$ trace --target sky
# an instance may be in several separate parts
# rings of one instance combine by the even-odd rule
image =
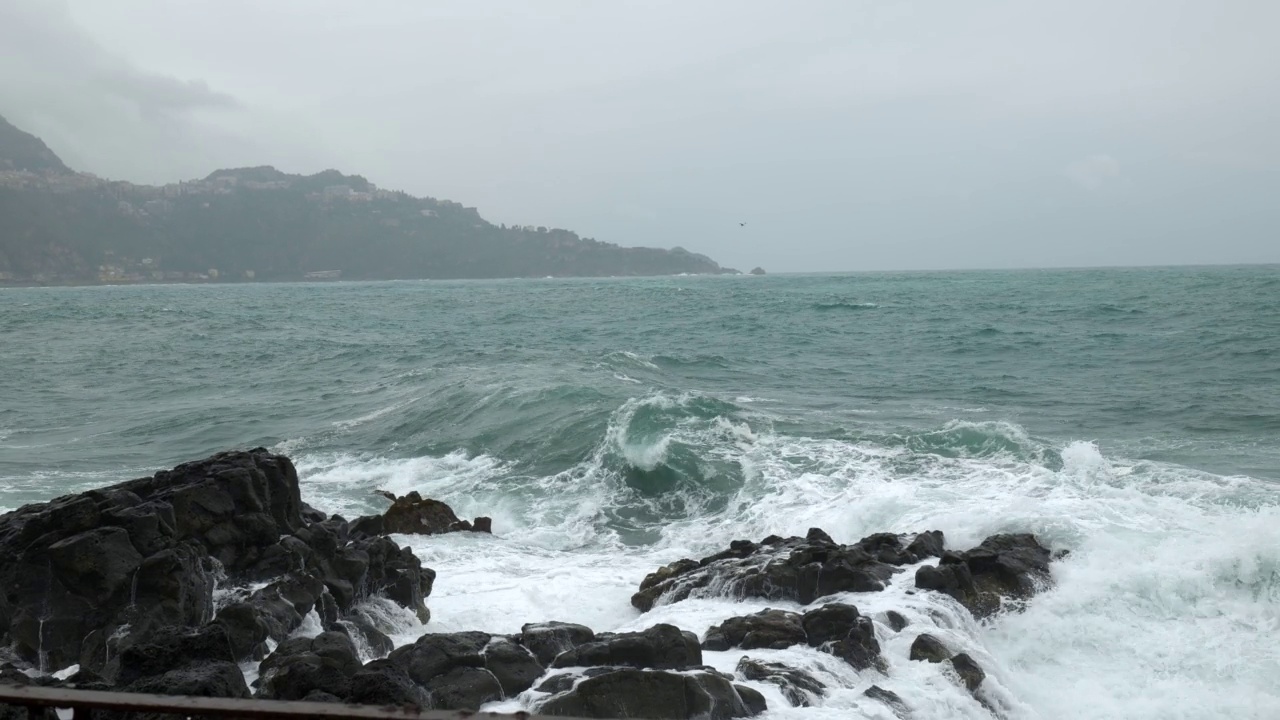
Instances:
[[[0,115],[43,138],[73,169],[151,184],[203,177],[216,168],[270,164],[288,172],[311,173],[330,168],[363,175],[383,187],[462,202],[495,223],[545,225],[624,245],[682,246],[743,270],[759,265],[772,272],[1280,262],[1280,3],[1273,0],[973,0],[969,2],[712,0],[432,0],[0,0]]]

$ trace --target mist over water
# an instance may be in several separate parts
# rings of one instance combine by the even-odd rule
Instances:
[[[1242,268],[878,274],[865,275],[0,290],[0,506],[11,507],[136,476],[229,447],[266,445],[295,459],[308,503],[350,517],[384,509],[375,488],[445,499],[463,516],[491,515],[495,536],[400,537],[438,574],[427,627],[386,607],[369,607],[407,643],[423,631],[516,631],[522,623],[565,619],[609,631],[670,622],[695,632],[767,604],[696,597],[639,615],[628,602],[644,575],[672,559],[710,554],[734,539],[799,534],[819,526],[844,543],[877,531],[943,530],[952,548],[965,548],[998,531],[1030,531],[1069,556],[1054,565],[1055,585],[1017,613],[980,626],[948,598],[911,591],[910,569],[883,592],[841,597],[873,617],[893,608],[984,666],[987,701],[1011,718],[1280,717],[1280,429],[1280,268]],[[752,650],[751,656],[807,668],[836,689],[816,708],[790,708],[769,685],[770,717],[893,717],[886,707],[860,695],[872,683],[899,693],[920,717],[991,717],[986,710],[934,665],[906,661],[913,634],[879,627],[889,677],[854,670],[810,649]],[[730,672],[743,652],[707,653],[707,662]]]

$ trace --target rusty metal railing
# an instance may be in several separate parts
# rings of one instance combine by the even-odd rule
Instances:
[[[421,710],[414,706],[375,706],[317,702],[160,695],[28,686],[0,686],[0,706],[27,707],[29,719],[41,718],[41,709],[71,709],[73,720],[88,720],[97,711],[136,712],[166,714],[191,718],[243,718],[247,720],[511,720],[552,720],[527,713],[503,714],[462,711]]]

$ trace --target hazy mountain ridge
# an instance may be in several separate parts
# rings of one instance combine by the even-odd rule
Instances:
[[[364,177],[328,170],[309,176],[285,173],[271,166],[220,169],[200,180],[155,186],[105,180],[71,170],[38,138],[0,120],[0,282],[58,283],[238,280],[472,278],[730,273],[708,257],[681,249],[628,248],[581,237],[569,230],[495,225],[483,219],[476,209],[458,203],[378,188]]]

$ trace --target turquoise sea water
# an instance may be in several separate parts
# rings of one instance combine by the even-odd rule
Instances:
[[[536,619],[578,620],[600,629],[640,627],[665,619],[692,629],[751,607],[694,600],[638,616],[625,599],[656,564],[773,532],[798,535],[814,524],[847,542],[874,531],[941,528],[957,548],[1000,530],[1028,530],[1073,553],[1055,569],[1057,585],[1023,614],[986,626],[944,628],[988,667],[989,688],[1011,717],[1272,717],[1280,715],[1280,507],[1280,267],[1242,267],[573,280],[0,289],[0,506],[10,507],[147,473],[229,447],[267,445],[296,459],[310,503],[349,515],[381,509],[374,488],[429,491],[469,515],[494,515],[496,537],[481,551],[477,538],[404,539],[440,573],[429,630],[509,630]],[[876,683],[897,690],[924,717],[983,717],[981,705],[907,661]],[[858,693],[872,681],[854,674],[833,679],[845,688],[817,708],[772,711],[777,715],[880,717]],[[859,607],[917,603],[922,619],[941,611],[913,595],[854,598]]]

